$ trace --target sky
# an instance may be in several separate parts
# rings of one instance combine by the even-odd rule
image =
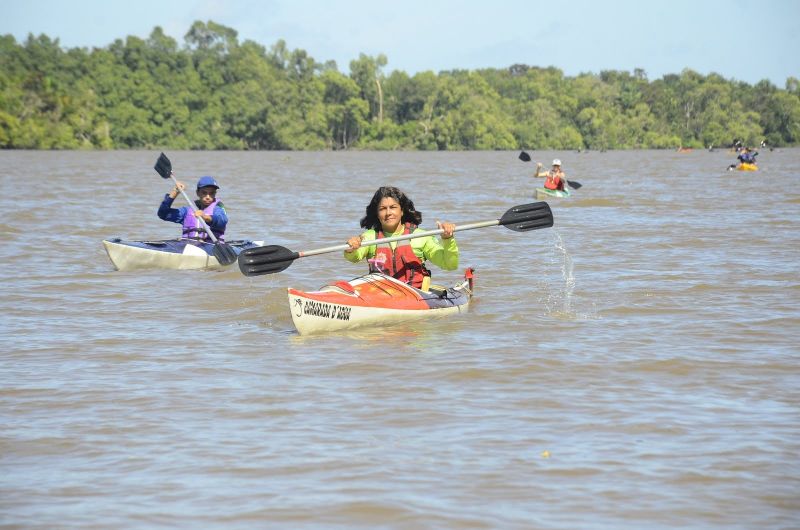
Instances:
[[[349,63],[361,55],[386,55],[385,75],[399,69],[411,75],[425,71],[489,68],[505,68],[513,64],[559,68],[568,76],[612,70],[630,71],[643,69],[651,81],[689,68],[703,75],[717,73],[725,78],[754,84],[765,79],[784,89],[787,77],[800,78],[800,0],[670,0],[653,3],[645,0],[527,0],[133,0],[0,0],[0,35],[12,34],[20,44],[31,34],[57,38],[62,48],[101,48],[130,35],[146,39],[157,25],[182,46],[184,36],[195,21],[212,21],[237,30],[239,41],[252,40],[268,48],[282,38],[290,50],[303,49],[320,64],[333,59],[342,73],[349,73]]]

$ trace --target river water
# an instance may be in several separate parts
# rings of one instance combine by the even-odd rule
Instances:
[[[115,272],[100,243],[103,238],[152,239],[176,237],[180,227],[157,219],[156,208],[169,186],[152,169],[159,152],[0,152],[2,183],[0,310],[0,526],[7,528],[444,529],[799,528],[800,515],[800,149],[762,151],[758,173],[725,171],[736,156],[726,151],[530,152],[535,161],[561,158],[568,176],[583,185],[570,199],[551,201],[556,226],[522,234],[497,226],[457,233],[462,265],[477,268],[475,299],[469,312],[449,319],[347,334],[299,337],[292,327],[285,288],[309,289],[360,274],[365,267],[348,263],[337,253],[301,258],[283,273],[251,278],[232,270]],[[169,152],[176,175],[192,186],[199,175],[214,174],[231,220],[228,239],[255,239],[301,251],[336,245],[359,233],[358,221],[377,186],[390,184],[407,191],[423,215],[423,228],[435,228],[436,219],[462,223],[496,219],[515,204],[533,202],[533,164],[519,161],[516,152],[399,153]],[[436,283],[454,284],[462,273],[433,270]]]

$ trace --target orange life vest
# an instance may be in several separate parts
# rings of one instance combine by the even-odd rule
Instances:
[[[561,178],[562,172],[554,173],[552,170],[547,173],[546,179],[544,183],[544,187],[548,189],[555,190],[564,190],[564,183]]]
[[[384,243],[376,246],[374,262],[380,264],[382,268],[382,272],[406,283],[416,288],[421,288],[425,276],[430,277],[430,272],[413,251],[410,240],[396,241],[396,246],[393,250],[390,243]],[[417,226],[407,222],[404,226],[403,235],[411,234]],[[378,231],[375,239],[382,239],[386,237],[382,231]]]

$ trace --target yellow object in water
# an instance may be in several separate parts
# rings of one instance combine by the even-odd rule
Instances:
[[[737,170],[744,171],[757,171],[758,169],[757,165],[753,163],[740,163],[736,168]]]

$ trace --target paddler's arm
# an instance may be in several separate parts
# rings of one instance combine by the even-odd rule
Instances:
[[[359,236],[355,236],[348,240],[348,244],[352,246],[358,245],[358,247],[353,250],[344,250],[344,256],[349,262],[356,263],[366,258],[374,256],[375,246],[371,245],[364,246],[360,243],[367,240],[375,240],[375,234],[374,230],[368,230]]]
[[[455,237],[447,238],[443,237],[440,239],[434,236],[430,236],[421,238],[423,243],[422,250],[424,258],[444,270],[454,270],[458,268],[459,262],[459,252]]]
[[[184,207],[178,208],[180,209],[171,208],[174,198],[171,194],[166,194],[157,212],[158,217],[163,220],[178,223],[183,223],[188,208]]]
[[[216,230],[222,232],[225,228],[228,222],[228,218],[226,212],[222,203],[221,202],[216,205],[210,219],[207,223],[212,230]]]

